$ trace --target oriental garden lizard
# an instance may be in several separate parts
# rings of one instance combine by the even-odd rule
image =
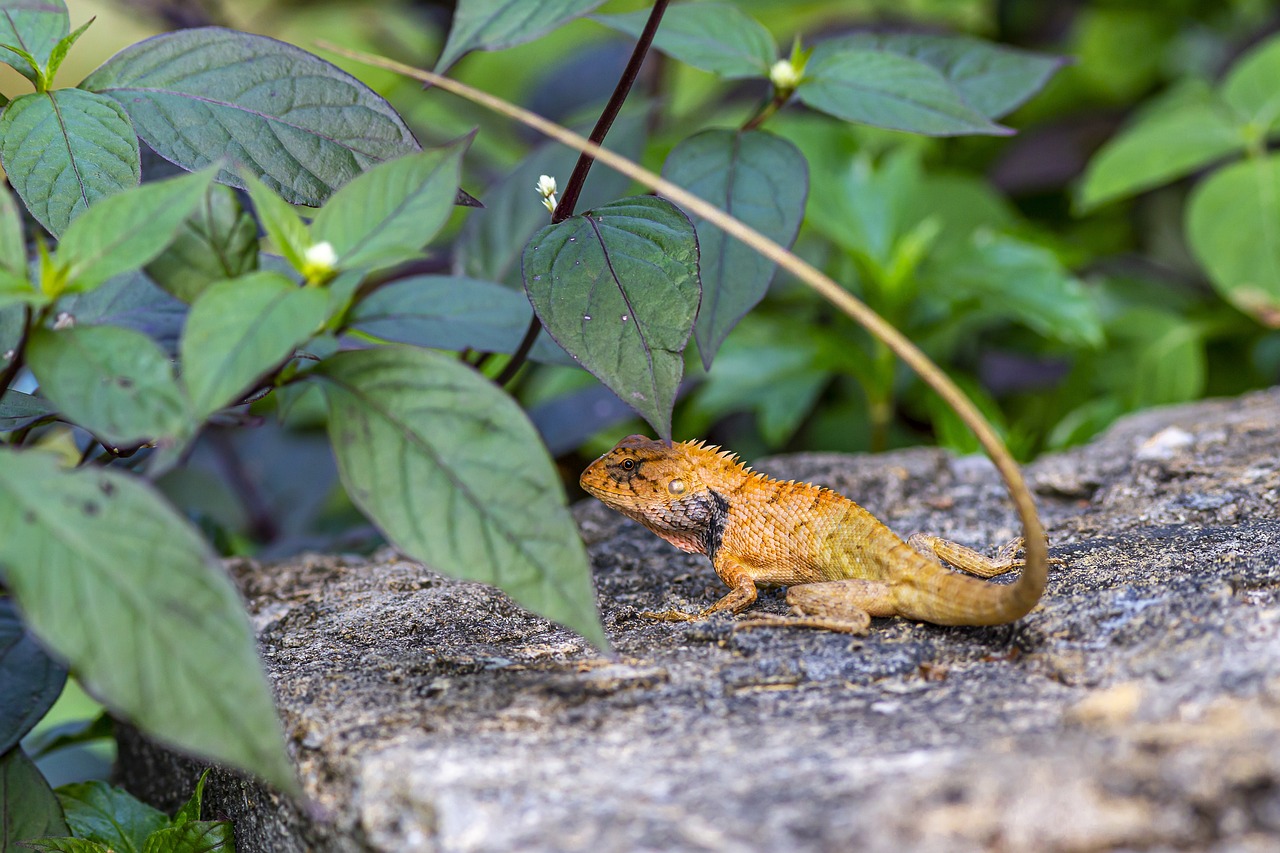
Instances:
[[[898,616],[945,625],[992,625],[1014,621],[1027,613],[1038,601],[1046,583],[1045,570],[1025,571],[1013,584],[993,584],[946,569],[941,560],[974,576],[991,577],[1024,565],[1014,557],[1021,540],[1010,542],[997,561],[939,537],[916,535],[905,542],[861,506],[829,489],[805,483],[771,479],[740,464],[734,455],[700,442],[665,443],[636,435],[625,438],[581,474],[581,486],[608,506],[637,521],[685,552],[706,554],[731,592],[696,615],[675,611],[646,614],[655,618],[684,621],[723,611],[739,614],[757,599],[757,585],[785,585],[794,617],[759,616],[743,625],[782,624],[863,633],[872,617]]]

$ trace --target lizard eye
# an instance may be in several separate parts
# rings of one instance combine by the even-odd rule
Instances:
[[[670,494],[679,495],[684,492],[686,487],[684,481],[677,479],[671,481],[668,486]]]
[[[635,460],[628,458],[622,461],[621,466],[623,469],[629,471],[635,469]]]

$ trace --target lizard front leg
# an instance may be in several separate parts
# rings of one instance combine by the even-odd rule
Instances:
[[[712,563],[718,575],[731,588],[730,592],[714,603],[695,614],[690,614],[673,609],[659,612],[646,611],[640,614],[644,617],[664,621],[691,621],[704,618],[714,613],[726,611],[736,615],[756,601],[757,589],[755,581],[749,570],[740,562],[721,550]]]

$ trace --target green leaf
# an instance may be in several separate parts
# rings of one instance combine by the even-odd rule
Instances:
[[[0,451],[0,563],[31,630],[55,653],[67,660],[86,689],[113,711],[163,743],[253,772],[287,793],[297,790],[269,689],[256,654],[253,633],[234,587],[201,536],[146,483],[112,470],[63,470],[49,453]],[[84,619],[67,619],[67,613],[86,614]]]
[[[82,82],[80,87],[112,97],[127,110],[139,135],[156,153],[187,170],[197,170],[218,162],[226,163],[217,181],[243,188],[236,166],[247,169],[291,203],[318,206],[341,185],[374,164],[421,148],[392,106],[353,77],[306,51],[270,38],[214,27],[184,29],[150,38],[121,50]]]
[[[1204,334],[1200,327],[1171,312],[1157,309],[1132,309],[1116,317],[1112,324],[1113,336],[1121,342],[1131,342],[1131,348],[1126,354],[1131,374],[1123,389],[1124,400],[1131,409],[1187,402],[1198,399],[1204,394],[1207,371]]]
[[[523,248],[534,233],[548,222],[548,213],[539,202],[534,188],[542,174],[558,177],[562,187],[572,173],[578,154],[555,141],[538,147],[507,176],[485,194],[485,209],[468,214],[454,249],[456,273],[521,288],[520,261]],[[634,111],[621,114],[610,130],[606,143],[610,149],[631,159],[637,159],[643,150],[645,112]],[[631,180],[610,169],[591,169],[577,207],[586,209],[613,201],[626,192]]]
[[[169,819],[164,813],[142,802],[127,792],[101,781],[90,781],[61,786],[56,793],[65,813],[67,822],[76,837],[102,844],[118,853],[140,853],[148,836],[169,824]]]
[[[46,66],[56,45],[69,32],[69,17],[64,0],[5,0],[0,18],[0,45],[11,45],[21,49],[34,58],[38,66]],[[39,79],[40,71],[29,62],[19,59],[12,52],[0,50],[0,59],[34,83]]]
[[[1218,170],[1196,187],[1188,201],[1186,212],[1186,233],[1193,253],[1220,294],[1235,306],[1269,326],[1280,327],[1280,158],[1270,156],[1236,163]]]
[[[0,753],[9,751],[30,731],[57,699],[66,681],[67,669],[49,657],[23,625],[11,599],[0,597],[0,682],[6,686],[0,697]]]
[[[420,346],[458,351],[469,349],[482,352],[515,353],[527,329],[533,313],[528,298],[522,293],[492,282],[461,277],[423,275],[404,278],[378,289],[356,305],[348,320],[352,328],[381,339]],[[530,353],[530,358],[564,364],[569,359],[554,343],[540,336]]]
[[[561,482],[531,423],[512,399],[478,373],[453,358],[417,348],[388,346],[339,354],[322,362],[310,375],[322,381],[330,409],[329,432],[343,483],[352,499],[401,551],[453,576],[495,584],[522,605],[571,628],[602,649],[607,645],[596,611],[588,563],[575,525],[566,507]]]
[[[523,269],[526,291],[545,329],[566,351],[652,424],[661,436],[670,439],[671,411],[683,372],[683,356],[699,306],[698,247],[695,231],[687,217],[670,202],[647,195],[613,202],[538,231],[523,251]]]
[[[567,21],[585,14],[602,4],[605,0],[459,0],[446,44],[434,70],[441,74],[463,55],[472,50],[497,50],[530,41],[558,27]]]
[[[57,410],[44,399],[10,389],[5,391],[0,402],[0,432],[9,432],[23,428],[55,414]]]
[[[218,850],[227,853],[234,853],[235,847],[233,826],[230,821],[194,821],[159,830],[148,837],[141,853],[213,853]]]
[[[212,170],[147,184],[115,195],[93,206],[68,228],[59,244],[56,260],[67,269],[67,289],[72,292],[91,290],[116,275],[141,268],[160,253],[175,237],[185,220],[198,206],[212,178]]]
[[[213,283],[247,274],[256,268],[258,257],[258,227],[252,216],[242,208],[234,191],[222,185],[210,184],[203,201],[183,223],[172,243],[146,267],[147,275],[160,287],[187,303],[194,302],[201,293]]]
[[[211,285],[192,306],[181,341],[183,379],[196,420],[203,420],[217,410],[238,400],[258,379],[286,359],[315,332],[322,321],[327,301],[326,293],[316,288],[300,288],[279,273],[260,272]]]
[[[336,251],[338,267],[344,269],[389,265],[411,259],[432,239],[452,213],[458,185],[462,157],[470,139],[446,147],[408,155],[375,167],[357,177],[336,193],[314,219],[311,231],[314,242],[328,241]]]
[[[187,306],[155,285],[140,269],[113,277],[92,291],[65,296],[58,300],[57,309],[58,316],[67,315],[77,326],[98,325],[113,325],[140,331],[155,340],[167,354],[176,353],[178,341],[188,310]]]
[[[242,178],[242,182],[248,193],[263,229],[275,248],[295,270],[301,270],[305,263],[305,252],[312,245],[309,229],[293,206],[261,181],[246,173]]]
[[[26,250],[21,215],[12,195],[0,184],[0,274],[6,273],[14,278],[25,280],[28,278]]]
[[[814,182],[808,204],[808,220],[811,225],[842,247],[860,257],[879,270],[887,269],[892,261],[894,246],[919,220],[914,206],[922,184],[923,174],[918,151],[908,147],[892,149],[876,163],[867,151],[861,151],[835,168],[823,170],[823,179]]]
[[[1005,135],[1013,131],[993,123],[966,102],[956,87],[931,65],[901,54],[871,49],[847,49],[816,53],[808,63],[804,79],[796,90],[796,97],[808,106],[841,119],[934,136],[973,134]]]
[[[200,821],[204,788],[210,771],[207,767],[201,774],[192,795],[175,814],[172,822],[174,826],[180,826],[189,822]]]
[[[45,836],[66,835],[69,831],[57,799],[42,774],[19,746],[0,755],[0,813],[5,819],[0,821],[0,851],[21,851],[18,843]]]
[[[665,12],[652,44],[655,48],[677,60],[728,79],[760,77],[768,77],[771,65],[778,59],[778,47],[771,34],[763,25],[734,5],[712,2],[674,5]],[[591,16],[593,20],[635,38],[639,37],[650,15],[648,8],[628,14]]]
[[[46,84],[51,84],[57,72],[71,48],[94,22],[97,18],[91,18],[82,25],[58,41],[51,53],[44,76]]]
[[[795,238],[804,212],[808,186],[808,168],[802,153],[790,142],[768,133],[709,130],[684,140],[671,151],[663,167],[663,176],[717,206],[781,244],[788,247]],[[702,300],[694,331],[703,364],[707,369],[731,328],[764,297],[777,265],[698,217],[691,217],[698,237]]]
[[[1080,281],[1069,274],[1049,250],[1013,237],[979,229],[970,239],[967,249],[937,260],[932,275],[936,281],[935,290],[956,301],[974,303],[981,313],[1012,318],[1048,338],[1077,347],[1099,347],[1104,340],[1098,309]]]
[[[88,430],[103,441],[118,448],[160,438],[189,435],[193,425],[168,358],[151,339],[138,331],[112,326],[79,326],[58,331],[34,329],[28,345],[28,361],[44,395],[70,420]]]
[[[1246,149],[1246,141],[1231,110],[1203,82],[1195,81],[1178,88],[1151,105],[1137,121],[1111,139],[1092,157],[1080,188],[1076,207],[1082,212],[1087,212],[1107,202],[1133,195],[1192,173],[1217,160]]]
[[[26,847],[45,853],[116,853],[110,848],[96,842],[70,837],[45,837],[26,842]]]
[[[137,136],[124,110],[109,98],[75,89],[62,89],[23,96],[12,101],[0,116],[0,157],[10,181],[32,215],[55,236],[62,235],[71,222],[100,200],[137,185],[140,179],[140,158]]]
[[[932,66],[952,84],[966,103],[983,116],[994,119],[1004,116],[1025,102],[1043,87],[1064,62],[1063,58],[1033,53],[965,36],[866,32],[820,42],[811,59],[811,65],[828,54],[850,49],[886,51],[915,59]]]
[[[79,719],[43,728],[24,739],[24,747],[33,758],[38,758],[68,747],[100,741],[114,737],[114,721],[107,712],[103,711],[93,718]]]
[[[1221,91],[1224,101],[1237,111],[1242,119],[1256,128],[1263,135],[1277,128],[1280,123],[1280,91],[1277,91],[1276,80],[1280,78],[1280,37],[1273,36],[1250,50],[1234,64],[1222,85]]]

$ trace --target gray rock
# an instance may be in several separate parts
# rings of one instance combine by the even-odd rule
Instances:
[[[217,770],[205,795],[212,812],[235,819],[240,851],[913,850],[1274,850],[1280,841],[1280,461],[1275,454],[1280,392],[1148,412],[1126,419],[1088,447],[1043,459],[1029,468],[1058,560],[1042,605],[1015,626],[971,630],[876,619],[867,638],[785,629],[736,630],[729,616],[692,624],[654,623],[638,616],[641,609],[703,606],[724,592],[705,558],[685,555],[594,502],[575,508],[593,559],[604,622],[617,654],[604,658],[570,632],[528,614],[483,585],[451,581],[391,554],[370,560],[323,556],[270,566],[236,563],[309,803],[297,806],[232,773]],[[1015,518],[990,464],[929,449],[871,457],[813,454],[765,460],[756,466],[772,474],[824,483],[857,499],[903,535],[920,529],[991,549],[1017,534]],[[131,790],[170,809],[188,795],[199,766],[126,731],[121,744],[121,774]],[[764,592],[759,608],[784,613],[781,592]]]

